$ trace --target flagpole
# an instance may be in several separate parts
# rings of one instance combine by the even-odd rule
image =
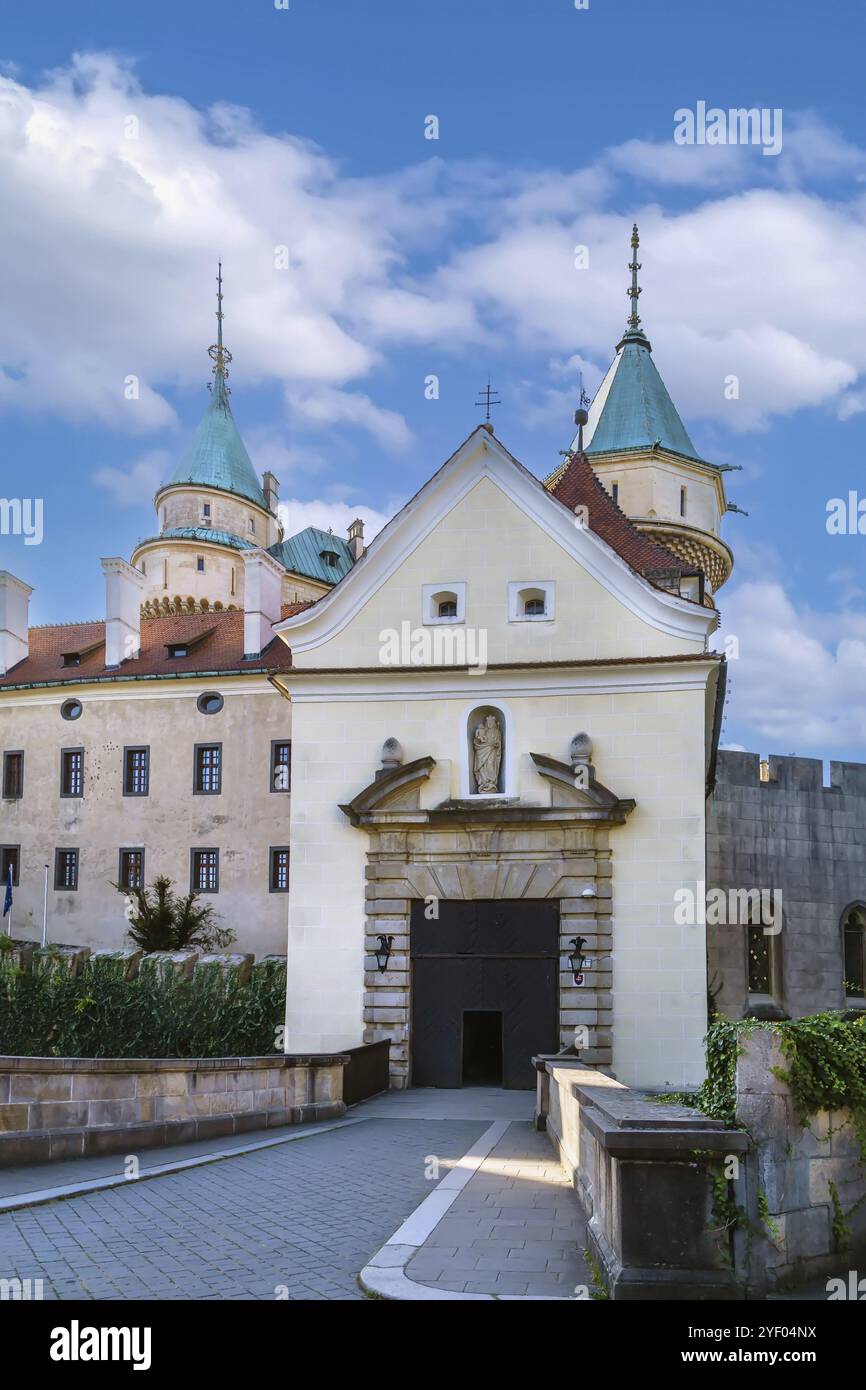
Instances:
[[[47,944],[47,909],[48,887],[48,879],[49,867],[46,863],[44,867],[44,888],[43,911],[42,944],[44,948]]]

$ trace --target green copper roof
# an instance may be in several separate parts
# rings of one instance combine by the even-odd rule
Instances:
[[[223,372],[218,369],[215,374],[210,402],[191,442],[167,486],[191,483],[236,494],[265,509],[267,505],[260,483],[236,425],[231,411]]]
[[[604,394],[603,403],[585,448],[588,455],[635,448],[658,446],[692,458],[699,457],[652,359],[650,345],[641,332],[625,335],[619,348],[618,355],[598,395]]]
[[[173,539],[194,540],[233,548],[239,550],[253,550],[258,548],[256,544],[245,539],[228,532],[200,526],[178,526],[165,529],[155,540]]]
[[[353,565],[353,557],[347,541],[341,537],[314,527],[308,527],[299,533],[269,548],[269,552],[289,571],[314,578],[326,583],[336,584]],[[333,553],[337,558],[337,565],[326,564],[322,554]]]

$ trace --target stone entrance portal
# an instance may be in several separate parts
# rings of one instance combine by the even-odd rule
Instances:
[[[558,1004],[559,904],[555,901],[444,901],[436,904],[437,916],[428,918],[425,902],[415,900],[410,915],[411,1037],[411,1077],[414,1085],[452,1087],[475,1084],[502,1085],[510,1089],[532,1089],[536,1083],[532,1055],[555,1052],[559,1049]]]
[[[611,829],[625,821],[635,802],[619,798],[595,780],[589,740],[582,734],[574,741],[572,766],[539,754],[529,754],[536,770],[550,785],[550,802],[527,804],[515,796],[471,796],[422,809],[421,790],[436,762],[429,756],[404,765],[393,758],[372,783],[341,809],[367,835],[364,1042],[391,1039],[391,1084],[462,1084],[462,1052],[450,1053],[451,1082],[432,1080],[445,1058],[429,1072],[424,1031],[438,1009],[447,1008],[448,988],[422,963],[423,944],[441,940],[435,913],[444,910],[443,927],[457,904],[519,909],[545,926],[536,931],[545,944],[535,967],[509,958],[500,970],[524,970],[530,1016],[544,1016],[552,974],[557,981],[558,1025],[551,1028],[549,1052],[573,1042],[575,1027],[587,1029],[579,1052],[587,1063],[604,1065],[612,1062],[611,923],[612,892]],[[502,1068],[505,1085],[521,1084],[519,1063],[510,1063],[505,1013],[513,1007],[521,988],[514,984],[495,985],[492,965],[486,982],[462,983],[459,1037],[464,1037],[463,1013],[503,1012]],[[591,963],[577,984],[567,962],[577,937]],[[390,955],[382,970],[375,954],[381,937],[390,938]],[[538,1045],[533,1024],[526,1034],[526,1065]],[[491,1045],[490,1021],[474,1020],[469,1028],[487,1028],[487,1044]],[[411,1068],[420,1058],[420,1078]],[[558,947],[553,941],[558,912]],[[420,967],[420,986],[413,982]]]

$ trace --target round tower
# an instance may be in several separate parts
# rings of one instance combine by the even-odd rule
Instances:
[[[244,552],[278,544],[284,537],[277,513],[277,479],[269,472],[259,481],[231,412],[227,381],[232,355],[223,343],[222,279],[220,263],[217,281],[217,342],[208,349],[212,362],[211,398],[202,419],[172,478],[158,489],[154,501],[158,522],[158,534],[137,543],[130,562],[144,574],[143,613],[153,615],[169,612],[243,607]]]
[[[590,407],[583,433],[583,450],[599,480],[631,522],[677,558],[705,573],[708,598],[726,582],[733,568],[733,553],[720,534],[722,518],[728,509],[723,476],[728,470],[699,457],[653,361],[651,344],[643,330],[637,310],[641,290],[637,283],[639,236],[636,224],[632,233],[631,283],[628,293],[632,305],[625,332],[616,349],[616,355]],[[566,463],[547,482],[551,487],[565,470]]]

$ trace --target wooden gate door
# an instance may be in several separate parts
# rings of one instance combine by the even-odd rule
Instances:
[[[411,1026],[412,1085],[420,1086],[459,1087],[464,1084],[464,1014],[483,1012],[502,1015],[501,1084],[511,1089],[531,1089],[536,1082],[531,1061],[533,1054],[558,1050],[558,998],[559,904],[550,900],[439,901],[439,920],[427,920],[424,901],[413,902],[411,924],[411,961],[412,979]]]

